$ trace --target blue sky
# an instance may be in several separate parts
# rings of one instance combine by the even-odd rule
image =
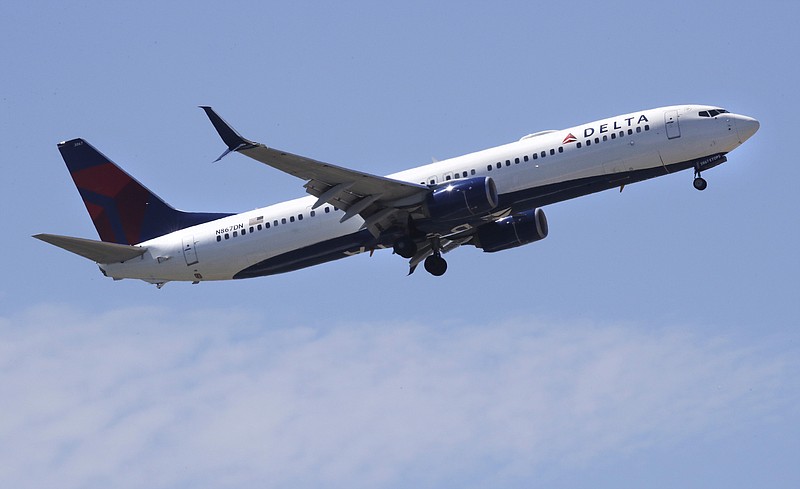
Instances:
[[[251,487],[531,487],[797,486],[800,480],[799,348],[798,168],[794,157],[800,36],[794,26],[800,7],[788,2],[557,3],[503,2],[488,4],[409,2],[394,6],[355,2],[313,4],[49,2],[12,4],[1,5],[0,121],[6,174],[0,195],[4,273],[0,285],[0,484],[4,487]],[[59,141],[82,136],[176,207],[196,211],[242,211],[303,195],[302,182],[236,154],[212,165],[224,147],[198,105],[211,105],[246,136],[278,148],[382,175],[511,141],[536,130],[557,129],[640,109],[680,103],[713,103],[761,120],[761,130],[721,166],[706,173],[709,190],[696,192],[686,172],[547,207],[551,235],[542,242],[492,255],[467,247],[448,255],[449,271],[439,279],[420,272],[407,278],[405,262],[387,252],[355,257],[285,275],[229,283],[169,284],[161,290],[141,282],[106,280],[93,264],[30,238],[40,231],[95,238],[96,234],[55,146]]]

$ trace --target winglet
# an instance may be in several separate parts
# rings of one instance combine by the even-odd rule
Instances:
[[[219,157],[214,161],[218,161],[231,152],[237,151],[250,148],[255,147],[255,143],[244,138],[226,122],[209,106],[199,106],[204,110],[223,141],[229,148]]]

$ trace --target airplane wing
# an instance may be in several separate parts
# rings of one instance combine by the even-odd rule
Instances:
[[[272,148],[243,138],[210,107],[201,106],[228,148],[216,161],[232,152],[238,152],[289,174],[305,180],[304,187],[308,193],[318,198],[313,208],[328,203],[345,211],[341,223],[359,214],[365,221],[364,226],[376,237],[395,222],[404,223],[409,212],[421,204],[430,191],[427,186],[374,175],[345,168]]]

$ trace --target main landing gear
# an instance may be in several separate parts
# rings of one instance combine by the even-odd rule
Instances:
[[[427,272],[435,276],[441,276],[447,271],[447,262],[442,256],[440,240],[438,237],[430,237],[430,243],[432,254],[424,260],[424,267]],[[412,259],[417,255],[419,248],[416,242],[410,237],[406,236],[398,239],[393,245],[393,250],[395,254],[407,259]],[[415,264],[411,266],[409,274],[413,273],[417,265]]]
[[[418,248],[414,240],[407,236],[398,239],[393,245],[393,249],[394,253],[404,258],[409,259],[413,257],[417,252]]]
[[[435,276],[441,276],[447,271],[447,264],[446,260],[442,258],[440,241],[438,237],[431,238],[431,244],[433,252],[434,253],[426,258],[424,264],[426,271]]]
[[[701,176],[699,167],[695,166],[695,177],[693,181],[693,185],[696,190],[702,191],[707,188],[707,181],[703,178]]]
[[[447,268],[447,263],[445,259],[441,257],[441,253],[437,251],[432,255],[427,257],[424,262],[424,266],[426,271],[435,276],[441,276],[446,272]]]

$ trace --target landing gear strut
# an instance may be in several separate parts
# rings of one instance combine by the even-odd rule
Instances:
[[[693,181],[693,185],[696,190],[702,191],[706,189],[708,184],[706,180],[701,177],[699,166],[695,166],[695,177]]]
[[[447,269],[447,261],[441,257],[441,248],[440,241],[438,237],[431,238],[431,243],[433,251],[433,254],[425,259],[424,266],[426,270],[432,275],[437,276],[443,275]]]

